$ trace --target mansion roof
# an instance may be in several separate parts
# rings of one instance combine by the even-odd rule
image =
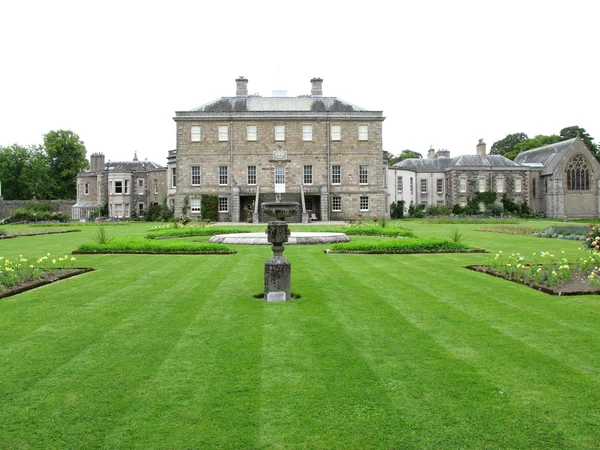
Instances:
[[[418,172],[422,172],[443,171],[451,169],[457,170],[464,169],[491,169],[495,168],[508,169],[514,168],[515,169],[523,168],[523,166],[501,155],[488,155],[484,156],[476,155],[462,155],[453,158],[441,157],[433,159],[426,159],[414,158],[406,159],[395,164],[393,167],[400,169],[410,170]]]
[[[281,97],[240,96],[236,97],[222,97],[214,101],[193,109],[192,111],[203,112],[243,112],[290,111],[307,112],[366,112],[366,110],[334,97],[315,97],[311,96],[289,97]]]
[[[519,153],[515,159],[515,162],[522,165],[531,166],[543,166],[544,168],[542,175],[552,174],[556,167],[565,156],[568,151],[575,142],[577,138],[567,140]]]

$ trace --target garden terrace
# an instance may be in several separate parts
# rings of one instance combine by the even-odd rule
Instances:
[[[600,295],[552,296],[517,283],[464,268],[469,265],[491,265],[496,253],[530,255],[546,251],[571,261],[585,254],[581,242],[475,231],[481,224],[430,224],[411,219],[409,228],[421,238],[445,238],[458,226],[465,244],[490,253],[326,255],[327,245],[289,246],[284,252],[293,265],[292,291],[301,297],[292,302],[268,303],[254,297],[263,290],[263,268],[272,251],[264,246],[237,246],[238,254],[229,258],[209,255],[77,255],[77,266],[96,270],[0,300],[0,424],[4,448],[454,448],[505,448],[595,449],[600,441],[600,346]],[[40,252],[63,255],[94,239],[96,227],[83,227],[81,232],[2,241],[2,257],[38,258]],[[110,237],[147,235],[147,222],[107,230]],[[355,235],[353,242],[402,241],[410,240]],[[544,228],[560,224],[548,221],[523,221],[517,225]],[[210,237],[198,236],[184,239],[206,244]]]

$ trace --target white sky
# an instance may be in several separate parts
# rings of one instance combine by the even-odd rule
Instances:
[[[174,111],[188,110],[223,96],[235,96],[235,78],[242,75],[249,79],[249,92],[269,96],[274,89],[286,89],[291,96],[310,94],[310,78],[323,77],[323,93],[371,110],[384,111],[384,149],[396,155],[407,148],[425,155],[429,147],[451,150],[451,156],[474,153],[478,138],[484,138],[489,145],[511,133],[556,134],[565,126],[579,125],[600,141],[600,81],[598,65],[600,1],[594,0],[494,0],[300,1],[133,1],[6,0],[0,3],[0,146],[42,144],[42,135],[54,129],[70,129],[82,138],[89,153],[102,152],[111,160],[131,160],[135,150],[139,156],[165,165],[168,150],[175,148]]]

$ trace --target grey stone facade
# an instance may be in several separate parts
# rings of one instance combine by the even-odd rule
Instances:
[[[160,203],[167,197],[167,169],[155,163],[148,161],[139,161],[135,155],[133,161],[106,161],[103,153],[93,153],[90,158],[90,170],[77,174],[77,203],[72,207],[71,212],[72,219],[78,220],[87,219],[95,207],[107,204],[110,218],[127,218],[143,216],[151,205]]]
[[[281,193],[286,201],[297,201],[306,208],[296,221],[312,217],[321,220],[346,220],[362,215],[366,217],[384,217],[386,213],[385,177],[387,164],[382,147],[382,123],[384,119],[380,111],[368,111],[333,97],[322,97],[322,79],[312,79],[311,95],[296,97],[263,97],[247,95],[247,79],[239,78],[236,82],[236,97],[224,97],[193,110],[176,112],[174,119],[176,123],[177,150],[174,156],[176,184],[173,197],[176,216],[183,212],[183,207],[194,200],[194,208],[186,212],[194,217],[199,217],[198,203],[204,195],[218,196],[220,204],[219,220],[235,222],[249,220],[249,205],[272,200],[276,193]]]

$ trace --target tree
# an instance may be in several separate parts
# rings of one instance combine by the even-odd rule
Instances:
[[[52,181],[50,188],[50,197],[54,199],[72,199],[76,198],[76,183],[77,173],[90,167],[86,157],[86,149],[84,144],[80,139],[78,135],[69,130],[55,130],[44,135],[44,148],[48,158],[48,164]]]
[[[2,184],[2,195],[7,200],[24,200],[31,199],[35,192],[36,198],[41,199],[47,198],[49,182],[49,175],[48,162],[43,149],[36,147],[24,147],[17,144],[14,144],[8,147],[0,147],[0,181]]]
[[[594,140],[586,131],[585,129],[577,126],[572,126],[564,128],[560,131],[559,140],[561,141],[571,139],[576,137],[579,135],[585,144],[592,153],[598,158],[599,156],[599,150],[598,145],[593,142]]]
[[[525,151],[555,143],[559,141],[559,136],[555,135],[545,136],[547,135],[538,135],[533,138],[528,139],[519,143],[514,146],[513,150],[505,154],[504,156],[509,159],[514,160],[519,153]]]
[[[417,158],[422,159],[422,155],[419,153],[407,149],[402,151],[399,155],[394,155],[390,154],[388,157],[388,162],[390,166],[395,164],[403,160],[411,158]]]
[[[491,146],[490,154],[501,155],[507,156],[505,154],[514,150],[515,145],[527,140],[528,138],[527,134],[521,132],[507,135],[504,139],[497,141]]]

